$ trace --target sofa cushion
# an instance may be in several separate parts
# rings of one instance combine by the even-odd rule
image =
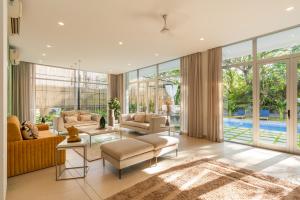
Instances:
[[[91,121],[92,119],[92,115],[88,114],[81,114],[80,116],[79,114],[80,121]]]
[[[118,141],[110,142],[103,144],[100,147],[102,151],[109,155],[118,160],[124,160],[131,157],[145,153],[153,150],[154,149],[153,145],[137,140],[130,138],[127,139],[119,140]]]
[[[151,112],[150,114],[146,114],[145,117],[145,121],[146,123],[150,123],[151,119],[153,114]]]
[[[123,124],[126,125],[130,126],[137,127],[144,129],[150,129],[150,124],[148,123],[144,123],[132,121],[124,121]]]
[[[78,122],[65,123],[64,126],[66,128],[73,126],[75,126],[77,129],[77,127],[86,126],[94,125],[98,125],[98,122],[94,121],[76,121]]]
[[[152,135],[147,135],[136,137],[135,139],[148,143],[153,145],[155,150],[156,150],[169,146],[174,145],[179,143],[179,142],[178,138],[173,137],[169,136],[165,136],[154,134],[150,134]]]
[[[67,123],[71,123],[78,122],[78,120],[77,116],[73,115],[74,116],[65,116],[65,122]]]
[[[76,112],[80,115],[83,115],[90,114],[90,112],[86,110],[79,110]]]
[[[57,135],[48,130],[42,130],[44,131],[39,131],[39,134],[38,139],[43,138],[56,137]]]
[[[140,122],[144,123],[145,122],[146,114],[144,113],[138,113],[134,115],[134,121],[136,122]]]
[[[65,117],[70,116],[74,116],[78,117],[78,113],[77,112],[73,110],[74,111],[65,111],[61,112],[61,115],[64,121],[65,124],[66,122],[66,121]]]

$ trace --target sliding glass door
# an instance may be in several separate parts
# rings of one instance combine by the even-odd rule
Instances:
[[[293,98],[291,114],[294,120],[292,122],[292,126],[293,134],[294,132],[292,139],[293,147],[292,151],[300,153],[300,57],[296,57],[291,61],[292,67],[292,74],[291,78],[295,84],[293,86],[293,95],[292,93]]]
[[[269,146],[275,148],[287,148],[287,135],[289,128],[290,109],[289,111],[290,103],[288,97],[290,90],[288,71],[288,61],[278,61],[280,62],[268,63],[259,65],[259,117],[259,144],[262,146]]]
[[[279,32],[255,38],[223,47],[222,51],[223,87],[223,106],[224,137],[225,141],[235,142],[273,149],[300,153],[300,26],[292,29]]]

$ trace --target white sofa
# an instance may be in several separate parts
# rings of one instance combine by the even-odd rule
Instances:
[[[61,132],[65,132],[68,127],[73,126],[79,128],[85,126],[89,126],[96,125],[98,124],[100,119],[100,115],[88,112],[89,111],[75,110],[71,111],[65,111],[61,112],[61,116],[59,117],[55,117],[53,120],[53,129],[59,133]]]
[[[166,117],[157,114],[145,113],[141,112],[143,113],[127,114],[121,114],[120,123],[120,127],[125,128],[131,129],[138,132],[146,134],[157,133],[161,132],[169,130],[168,129],[168,128],[161,126],[164,125],[166,121]]]

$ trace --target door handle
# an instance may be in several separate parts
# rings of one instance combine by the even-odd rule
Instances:
[[[289,120],[290,118],[290,110],[287,110],[287,112],[285,112],[287,115]]]

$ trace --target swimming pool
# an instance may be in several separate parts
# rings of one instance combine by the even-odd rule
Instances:
[[[260,129],[268,131],[277,132],[285,132],[287,131],[287,127],[285,122],[279,122],[262,120],[260,122]],[[223,120],[224,126],[229,127],[250,128],[249,129],[253,128],[253,121],[251,120],[243,119],[225,118]],[[300,134],[300,125],[298,125],[297,130],[298,134]]]

